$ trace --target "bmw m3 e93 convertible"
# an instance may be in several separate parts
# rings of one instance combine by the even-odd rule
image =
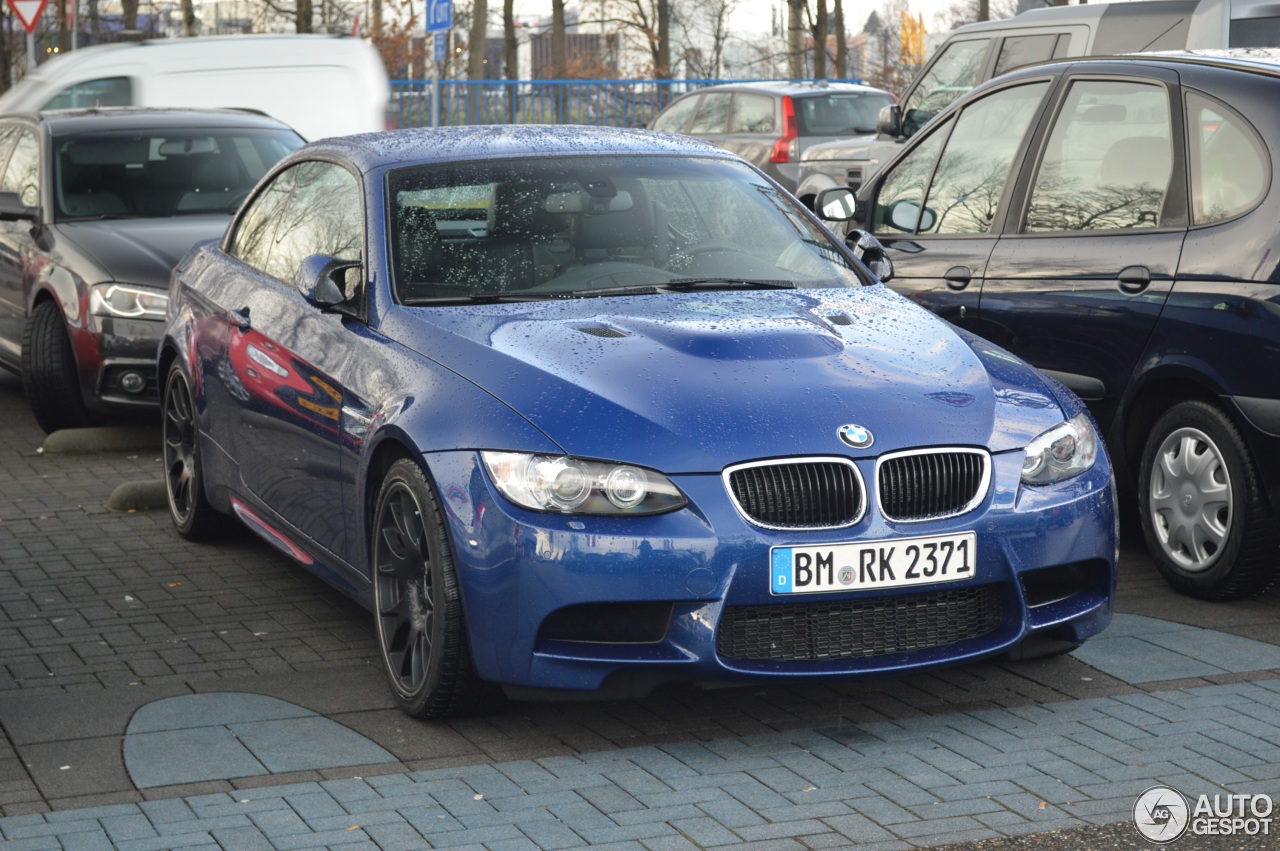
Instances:
[[[1062,651],[1109,623],[1117,554],[1111,469],[1089,415],[1072,393],[1002,350],[954,328],[880,284],[822,224],[753,166],[704,142],[640,131],[521,127],[407,131],[320,141],[289,155],[257,186],[221,241],[198,246],[178,264],[160,356],[166,476],[172,516],[181,535],[200,538],[230,513],[304,566],[370,606],[390,687],[406,713],[431,718],[469,710],[489,683],[524,696],[585,692],[633,696],[665,681],[811,680],[923,669],[1007,652]]]

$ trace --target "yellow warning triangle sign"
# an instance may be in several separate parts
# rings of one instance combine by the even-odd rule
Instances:
[[[8,4],[29,34],[33,33],[48,0],[8,0]]]

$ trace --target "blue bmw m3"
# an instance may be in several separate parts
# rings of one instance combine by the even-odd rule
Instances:
[[[639,695],[664,682],[834,679],[923,669],[996,655],[1063,652],[1106,627],[1111,615],[1117,541],[1111,468],[1088,412],[1069,391],[1004,351],[946,323],[883,286],[819,220],[753,166],[707,143],[653,133],[574,127],[470,127],[374,134],[314,142],[282,160],[253,190],[220,242],[198,245],[176,267],[160,364],[168,502],[179,534],[207,538],[229,514],[316,574],[370,606],[389,684],[404,711],[424,719],[471,711],[495,683],[514,696]]]

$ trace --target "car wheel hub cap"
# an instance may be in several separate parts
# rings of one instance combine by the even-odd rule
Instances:
[[[1220,450],[1207,434],[1195,428],[1186,427],[1174,431],[1165,438],[1155,456],[1150,483],[1150,513],[1153,526],[1163,552],[1179,567],[1191,573],[1209,569],[1219,558],[1225,545],[1232,519],[1233,503],[1229,474]]]
[[[194,430],[190,406],[181,381],[174,379],[175,386],[166,395],[164,427],[164,455],[168,496],[175,515],[184,523],[191,511],[193,488],[192,478],[194,466]]]

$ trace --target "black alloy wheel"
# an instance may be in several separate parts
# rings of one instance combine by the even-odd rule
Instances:
[[[163,456],[167,497],[171,517],[178,534],[189,540],[204,540],[211,536],[222,518],[208,503],[204,488],[194,403],[188,380],[179,361],[175,360],[168,371],[162,399]]]
[[[394,462],[384,479],[374,505],[371,548],[373,593],[377,636],[388,682],[402,711],[416,718],[443,718],[476,710],[483,685],[475,675],[469,651],[460,590],[445,527],[433,491],[418,464],[404,459]]]
[[[1155,422],[1144,450],[1139,475],[1140,518],[1145,541],[1160,573],[1174,589],[1194,597],[1217,601],[1241,598],[1263,592],[1275,582],[1280,561],[1280,534],[1243,438],[1234,423],[1219,407],[1203,401],[1191,400],[1175,404]]]

